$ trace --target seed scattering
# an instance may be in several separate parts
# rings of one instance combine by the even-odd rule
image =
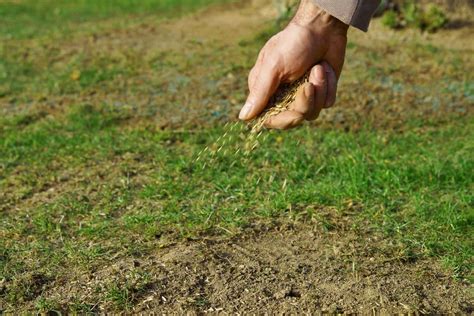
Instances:
[[[250,153],[254,151],[259,145],[262,140],[262,135],[264,135],[263,141],[268,135],[263,132],[265,125],[265,121],[269,118],[282,112],[288,109],[290,105],[296,98],[296,93],[302,84],[309,81],[310,70],[297,80],[291,83],[285,83],[280,86],[270,100],[265,110],[252,122],[247,126],[239,122],[229,122],[224,125],[224,133],[216,139],[214,143],[207,146],[197,154],[194,163],[201,161],[204,163],[203,168],[209,163],[213,164],[219,155],[231,155],[235,158],[242,154],[245,160]]]

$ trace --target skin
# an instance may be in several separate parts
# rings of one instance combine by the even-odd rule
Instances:
[[[248,79],[249,93],[247,100],[240,113],[239,118],[246,121],[252,120],[264,110],[270,98],[274,94],[278,87],[282,83],[295,81],[311,69],[309,81],[299,89],[294,103],[290,105],[289,110],[270,118],[264,123],[268,128],[285,129],[292,128],[301,124],[306,120],[315,120],[323,108],[331,107],[336,101],[337,82],[343,68],[347,38],[348,26],[330,15],[318,7],[310,0],[302,0],[295,16],[285,29],[272,37],[265,45],[260,52],[255,65],[250,72]]]

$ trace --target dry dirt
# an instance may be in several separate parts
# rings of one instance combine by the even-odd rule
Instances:
[[[131,301],[134,312],[155,310],[164,313],[187,313],[199,314],[205,312],[244,313],[311,313],[316,311],[338,313],[393,313],[397,312],[440,313],[458,313],[469,314],[474,311],[474,304],[469,285],[453,279],[433,261],[393,257],[397,247],[378,235],[365,229],[356,233],[341,218],[334,230],[324,232],[318,224],[263,224],[248,228],[241,234],[232,238],[210,238],[171,245],[144,258],[118,260],[92,273],[76,276],[74,281],[62,284],[59,280],[49,284],[51,291],[46,290],[46,294],[60,302],[70,302],[74,298],[91,304],[97,312],[111,309],[110,303],[95,303],[94,290],[108,281],[118,285],[129,284]],[[147,281],[139,286],[132,281],[137,274],[148,275]]]

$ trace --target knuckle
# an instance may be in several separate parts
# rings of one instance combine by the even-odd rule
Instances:
[[[290,125],[291,127],[295,127],[301,125],[303,123],[304,119],[303,117],[299,117],[294,119],[293,119]]]
[[[281,64],[278,57],[273,55],[268,56],[264,61],[263,61],[267,70],[267,71],[276,73],[279,72],[280,64]]]

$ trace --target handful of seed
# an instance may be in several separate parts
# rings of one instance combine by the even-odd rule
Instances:
[[[294,102],[296,95],[296,93],[301,86],[309,80],[310,70],[302,76],[302,77],[295,81],[291,83],[287,83],[281,84],[277,91],[275,93],[270,100],[266,108],[255,120],[251,130],[252,133],[259,133],[264,127],[266,120],[271,117],[283,112],[287,110],[292,102]]]

